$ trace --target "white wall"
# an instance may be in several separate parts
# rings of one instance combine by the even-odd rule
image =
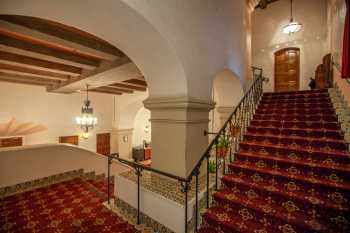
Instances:
[[[239,75],[240,79],[244,80],[246,76],[246,21],[246,0],[221,0],[219,5],[217,0],[181,0],[175,1],[153,0],[148,1],[130,0],[105,0],[102,5],[99,1],[91,0],[62,1],[46,0],[20,0],[16,1],[2,0],[0,4],[0,14],[12,14],[32,16],[48,19],[81,29],[106,40],[120,49],[133,60],[148,82],[150,90],[150,96],[155,97],[180,96],[188,96],[209,101],[211,94],[211,82],[217,72],[229,68]]]
[[[294,0],[294,20],[302,24],[302,30],[290,36],[282,33],[282,27],[288,24],[290,16],[290,0],[281,0],[271,4],[264,10],[258,9],[253,12],[252,17],[252,47],[253,65],[262,67],[264,70],[264,76],[269,77],[270,81],[265,86],[265,91],[273,91],[274,85],[274,52],[287,47],[296,47],[300,48],[300,89],[309,89],[308,85],[310,77],[314,77],[314,73],[318,64],[322,64],[322,58],[327,52],[327,45],[326,41],[327,29],[326,25],[327,21],[327,0]]]
[[[0,122],[7,122],[11,117],[15,117],[18,122],[32,122],[45,125],[49,130],[35,134],[26,136],[24,143],[29,144],[57,143],[59,136],[81,135],[81,130],[75,123],[75,117],[80,115],[81,109],[85,96],[85,92],[72,94],[62,94],[48,93],[44,87],[33,86],[17,84],[13,84],[0,82],[0,104],[1,108],[0,115]],[[86,140],[80,138],[79,146],[96,152],[96,139],[95,134],[101,132],[110,132],[112,128],[113,118],[113,96],[104,94],[91,93],[90,97],[94,113],[98,119],[98,125],[91,132],[90,137]]]
[[[342,63],[342,57],[343,47],[342,45],[344,33],[344,26],[346,10],[346,5],[344,0],[329,0],[328,3],[328,39],[327,37],[328,47],[329,51],[332,53],[334,61],[340,68]],[[341,71],[334,67],[333,72],[335,81],[342,92],[343,95],[349,106],[350,106],[350,84],[346,80],[341,78]]]
[[[152,141],[151,140],[151,128],[150,115],[150,111],[142,107],[138,112],[135,117],[133,133],[132,142],[133,146],[138,146],[143,145],[143,141],[145,140],[148,142]],[[145,127],[148,126],[150,131],[146,132],[145,131]]]
[[[221,72],[217,74],[213,82],[213,94],[212,98],[215,103],[215,109],[211,110],[209,114],[209,120],[210,118],[209,127],[209,131],[217,132],[222,127],[223,123],[227,118],[229,113],[231,113],[234,107],[236,107],[239,102],[244,95],[243,86],[238,76],[229,69],[226,69]],[[224,114],[222,111],[223,108],[227,108]],[[221,108],[221,113],[217,110]]]

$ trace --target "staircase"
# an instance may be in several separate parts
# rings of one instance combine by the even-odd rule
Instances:
[[[298,233],[321,232],[327,233],[344,232],[350,232],[350,172],[348,144],[344,141],[343,134],[327,90],[304,91],[264,94],[237,152],[232,163],[228,167],[229,172],[221,178],[222,185],[221,189],[213,194],[213,204],[203,215],[203,222],[200,232],[255,233]]]

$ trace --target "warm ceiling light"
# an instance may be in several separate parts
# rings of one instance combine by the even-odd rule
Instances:
[[[93,109],[94,108],[90,107],[90,101],[88,98],[88,86],[87,84],[86,95],[86,99],[84,102],[84,104],[81,110],[81,116],[76,117],[76,122],[81,128],[85,134],[85,135],[89,135],[88,134],[89,129],[93,129],[94,127],[97,123],[97,118],[93,116]]]
[[[291,0],[291,16],[289,24],[283,27],[282,32],[283,30],[283,33],[291,35],[292,34],[299,31],[301,28],[302,26],[303,25],[297,22],[294,22],[293,17],[293,0]]]

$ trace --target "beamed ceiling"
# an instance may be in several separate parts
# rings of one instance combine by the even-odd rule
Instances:
[[[263,9],[267,8],[268,5],[275,2],[280,1],[278,0],[260,0],[259,2],[255,7],[255,9],[259,9],[257,8]]]
[[[147,85],[141,73],[129,58],[117,48],[103,40],[88,33],[75,28],[50,21],[26,16],[0,15],[0,82],[6,82],[45,86],[49,92],[73,92],[79,89],[76,87],[91,82],[93,83],[91,91],[103,93],[119,95],[125,93],[132,93],[135,91],[146,91]],[[107,83],[103,81],[104,74],[108,72],[110,77]],[[128,76],[123,77],[122,71],[128,69]],[[94,77],[100,77],[99,82],[94,82]],[[113,75],[118,73],[119,77],[113,80]]]

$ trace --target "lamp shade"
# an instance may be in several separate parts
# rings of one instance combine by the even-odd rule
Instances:
[[[282,32],[286,34],[292,34],[299,31],[300,30],[302,25],[300,23],[296,22],[290,22],[289,24],[283,27]]]

